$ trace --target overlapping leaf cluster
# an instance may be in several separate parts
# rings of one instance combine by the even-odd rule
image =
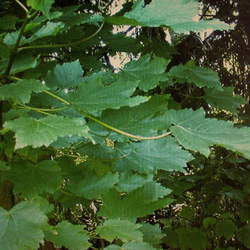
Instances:
[[[158,226],[140,222],[139,218],[152,214],[155,210],[167,207],[172,202],[171,189],[160,184],[156,174],[160,172],[185,172],[188,165],[194,159],[197,152],[208,157],[213,146],[221,146],[250,160],[250,128],[236,128],[233,122],[207,118],[203,109],[181,109],[170,90],[172,86],[183,84],[197,88],[205,93],[201,97],[208,105],[234,112],[244,101],[240,96],[233,96],[232,89],[221,87],[217,73],[207,68],[200,67],[193,62],[173,67],[167,71],[171,58],[158,57],[153,54],[142,55],[128,63],[118,72],[107,69],[109,65],[97,56],[90,57],[87,52],[92,46],[99,50],[105,44],[111,52],[115,46],[112,41],[129,41],[140,48],[135,39],[112,33],[112,27],[118,25],[128,25],[146,27],[165,27],[177,32],[201,31],[206,28],[223,29],[228,28],[226,24],[215,21],[196,21],[195,17],[198,13],[198,5],[197,1],[165,0],[154,0],[145,7],[143,1],[136,1],[131,10],[122,15],[107,16],[96,13],[81,13],[78,6],[60,8],[52,7],[54,0],[29,0],[22,6],[28,17],[24,20],[13,17],[3,17],[10,23],[6,29],[1,28],[0,50],[6,52],[1,54],[0,69],[1,75],[0,98],[2,110],[1,146],[0,167],[2,185],[13,183],[13,192],[16,198],[9,208],[1,200],[0,221],[0,245],[4,249],[18,250],[23,249],[37,249],[44,241],[51,242],[58,247],[66,247],[70,249],[87,249],[101,238],[102,248],[109,249],[161,249],[161,240],[164,236]],[[77,207],[92,207],[96,217],[102,218],[102,222],[90,233],[80,225],[76,225],[65,219],[55,218],[56,210],[58,206],[70,209]],[[170,89],[157,94],[153,92],[156,88]],[[190,230],[190,235],[196,234]]]

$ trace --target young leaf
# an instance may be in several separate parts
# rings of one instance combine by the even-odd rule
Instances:
[[[232,122],[213,119],[206,119],[204,111],[202,109],[194,111],[186,109],[181,111],[170,110],[168,113],[168,122],[172,123],[173,126],[170,129],[181,145],[187,149],[189,149],[198,152],[207,156],[209,155],[210,151],[209,147],[213,145],[218,145],[241,154],[246,158],[250,159],[250,141],[249,137],[250,129],[248,128],[235,128]]]
[[[44,239],[43,229],[47,224],[47,219],[45,215],[38,207],[31,203],[27,201],[23,201],[16,205],[10,210],[8,211],[0,207],[0,225],[1,223],[0,232],[0,244],[2,249],[10,250],[31,249],[39,249],[39,243]]]
[[[15,83],[13,83],[0,87],[0,100],[11,100],[17,103],[22,103],[24,104],[29,102],[31,97],[32,92],[37,93],[41,92],[47,88],[38,80],[32,79],[22,79],[24,80],[20,80]]]
[[[90,247],[90,243],[88,241],[89,238],[87,234],[80,225],[74,225],[70,223],[67,221],[63,221],[53,227],[51,231],[46,232],[46,234],[45,238],[50,241],[54,243],[57,247],[65,247],[72,250],[86,250]]]
[[[62,179],[61,174],[61,170],[57,164],[53,161],[46,160],[39,162],[36,166],[28,162],[19,162],[13,165],[10,171],[6,172],[4,178],[8,179],[14,183],[14,191],[18,193],[20,192],[25,197],[32,197],[41,194],[46,193],[44,192],[53,193],[58,188],[61,183]]]
[[[54,115],[50,115],[44,118],[38,119],[28,117],[24,117],[9,121],[5,122],[4,127],[9,129],[15,132],[16,142],[16,148],[22,148],[29,145],[34,147],[47,146],[56,141],[58,137],[62,137],[68,135],[70,136],[75,135],[83,136],[89,138],[88,128],[85,124],[84,120],[80,118],[75,118],[65,117]]]
[[[124,242],[131,241],[142,241],[143,237],[142,233],[138,230],[141,226],[138,224],[136,224],[126,220],[114,219],[109,219],[105,221],[103,225],[97,227],[96,232],[103,238],[111,242],[116,239],[120,239]]]
[[[205,89],[205,94],[204,98],[208,104],[209,104],[214,107],[221,109],[227,110],[233,113],[236,113],[238,108],[242,105],[247,103],[246,102],[246,101],[242,96],[238,95],[234,95],[233,91],[233,87],[226,87],[222,89],[224,90],[223,91],[219,91],[215,89]]]
[[[68,88],[76,86],[83,81],[83,71],[80,63],[79,60],[75,60],[77,61],[61,64],[63,65],[58,65],[51,71],[49,71],[46,77],[45,82],[46,80],[46,85],[50,87],[51,88]]]

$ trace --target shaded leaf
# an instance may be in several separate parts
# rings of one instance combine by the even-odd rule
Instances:
[[[143,232],[143,238],[144,242],[146,242],[155,247],[159,247],[160,242],[161,244],[161,239],[165,236],[161,231],[161,230],[158,224],[152,225],[148,223],[143,223],[141,228],[139,230]]]
[[[168,74],[170,77],[176,81],[180,82],[184,82],[191,83],[197,86],[198,87],[205,87],[210,88],[217,89],[217,92],[220,93],[218,90],[222,90],[222,88],[218,74],[218,73],[208,68],[197,66],[195,65],[193,61],[189,61],[187,64],[183,65],[178,65],[171,68]]]
[[[222,92],[215,89],[205,89],[205,94],[204,99],[205,99],[207,103],[214,107],[221,109],[227,110],[233,113],[237,112],[237,110],[241,105],[246,104],[246,101],[242,96],[238,95],[234,95],[233,91],[233,87],[224,87]]]
[[[46,160],[39,162],[36,166],[28,162],[20,162],[13,165],[10,171],[5,174],[5,178],[12,181],[14,184],[14,191],[18,193],[20,192],[25,197],[30,197],[45,193],[45,192],[52,193],[58,188],[61,183],[62,179],[61,174],[61,170],[57,164],[57,163],[53,161]]]

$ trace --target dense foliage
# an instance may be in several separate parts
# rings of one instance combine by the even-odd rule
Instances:
[[[242,125],[243,121],[239,119],[238,111],[247,101],[239,95],[235,95],[233,86],[223,86],[217,72],[205,66],[205,62],[195,55],[189,56],[179,53],[187,34],[193,34],[211,29],[231,32],[232,27],[216,19],[207,20],[203,17],[199,20],[199,2],[192,0],[179,0],[125,1],[118,13],[111,13],[113,1],[63,1],[45,0],[9,1],[1,2],[0,33],[0,137],[0,250],[54,249],[58,248],[75,250],[92,249],[118,250],[184,249],[249,249],[250,189],[249,183],[250,137],[250,128]],[[119,69],[111,63],[116,55],[122,55],[128,61],[119,65]]]

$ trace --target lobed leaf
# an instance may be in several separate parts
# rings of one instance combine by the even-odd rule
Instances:
[[[0,244],[2,249],[9,250],[18,250],[35,249],[39,248],[39,243],[43,240],[44,236],[43,230],[47,224],[47,218],[43,212],[35,205],[27,201],[23,201],[18,204],[8,211],[0,207],[0,225],[1,223],[0,232]]]
[[[76,135],[83,136],[89,138],[90,136],[88,133],[88,128],[85,124],[84,120],[80,118],[74,118],[66,117],[55,115],[50,115],[44,118],[38,119],[28,117],[24,117],[9,121],[4,123],[4,127],[9,129],[15,132],[16,142],[16,148],[22,148],[29,145],[35,147],[45,146],[49,146],[52,142],[56,141],[58,137],[62,137],[67,135],[71,136]]]
[[[0,100],[11,100],[17,103],[21,103],[26,104],[24,103],[29,103],[32,93],[37,93],[41,92],[46,89],[45,85],[42,84],[39,80],[31,79],[22,79],[24,80],[20,80],[15,83],[13,83],[0,87]]]

